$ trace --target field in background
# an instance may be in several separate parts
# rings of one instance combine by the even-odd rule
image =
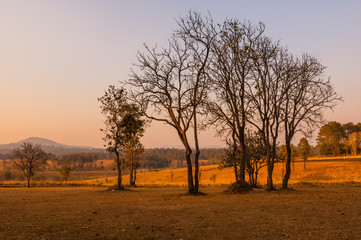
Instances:
[[[343,162],[315,162],[311,161],[306,163],[306,169],[304,169],[303,162],[296,162],[291,165],[291,178],[289,182],[291,184],[305,183],[316,184],[352,183],[361,183],[361,161]],[[186,186],[186,168],[167,170],[152,172],[138,173],[137,176],[137,185],[142,186]],[[218,165],[200,167],[200,182],[201,186],[218,186],[227,185],[234,182],[234,174],[232,168],[222,169],[223,170],[218,169]],[[282,177],[284,173],[284,164],[276,162],[273,176],[274,184],[280,185],[282,181]],[[265,185],[267,176],[266,167],[265,167],[260,170],[258,179],[259,185]],[[108,183],[105,182],[105,179],[89,180],[84,182],[93,183],[97,182],[109,185],[115,184],[116,178],[108,178]],[[129,178],[126,174],[123,178],[124,183],[128,184]]]
[[[355,183],[361,183],[361,161],[308,161],[306,164],[306,169],[304,169],[303,162],[296,162],[291,165],[292,170],[290,184],[308,183],[313,184]],[[138,170],[137,178],[136,182],[137,186],[154,187],[165,187],[170,186],[179,187],[183,187],[187,185],[186,174],[186,168],[178,169],[156,170],[151,171],[142,169]],[[71,172],[71,176],[68,182],[68,186],[112,186],[116,184],[117,178],[117,172],[112,170],[105,171],[75,171]],[[211,186],[223,186],[234,182],[234,174],[232,168],[220,170],[217,165],[200,166],[200,185],[204,187]],[[45,171],[37,173],[34,177],[33,186],[67,186],[61,180],[58,171]],[[284,173],[284,163],[276,163],[273,177],[275,185],[280,185],[282,181],[282,177]],[[14,180],[0,182],[0,186],[21,186],[25,185],[25,181]],[[263,187],[266,183],[266,166],[259,171],[258,182]],[[123,182],[125,185],[129,184],[129,175],[123,175]],[[16,173],[20,179],[21,179],[21,173]]]

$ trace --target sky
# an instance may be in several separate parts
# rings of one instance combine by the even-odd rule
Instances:
[[[196,10],[205,15],[209,12],[216,22],[222,22],[226,18],[249,20],[254,23],[261,21],[266,24],[266,35],[278,41],[296,55],[307,53],[319,59],[327,68],[325,77],[330,77],[336,90],[345,99],[332,111],[326,111],[325,116],[328,121],[351,122],[361,122],[360,96],[361,86],[361,1],[306,0],[302,1],[284,0],[233,1],[229,0],[188,0],[178,1],[160,0],[106,1],[80,0],[76,1],[0,0],[0,145],[36,136],[50,139],[63,144],[99,147],[103,146],[101,129],[104,121],[97,98],[101,97],[109,85],[122,86],[121,82],[128,78],[132,64],[136,63],[136,52],[144,50],[143,44],[164,46],[176,26],[175,19],[186,15],[190,9]],[[182,145],[172,128],[160,123],[153,123],[147,129],[142,141],[146,148]],[[222,140],[215,136],[215,131],[211,129],[200,135],[200,146],[214,145],[224,146]]]

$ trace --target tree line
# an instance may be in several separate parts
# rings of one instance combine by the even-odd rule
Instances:
[[[356,155],[361,153],[361,123],[354,124],[351,122],[343,124],[333,121],[322,126],[318,134],[317,139],[317,148],[320,155],[327,156],[337,156],[352,155]]]

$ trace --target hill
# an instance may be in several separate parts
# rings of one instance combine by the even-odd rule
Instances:
[[[29,142],[35,144],[39,144],[45,152],[50,153],[51,153],[58,156],[68,154],[70,154],[88,152],[96,152],[103,151],[103,149],[95,148],[87,146],[74,146],[62,144],[56,142],[48,139],[36,137],[31,137],[14,143],[4,144],[0,144],[0,159],[1,158],[3,157],[1,155],[6,156],[14,149],[18,147],[22,144],[26,142]]]

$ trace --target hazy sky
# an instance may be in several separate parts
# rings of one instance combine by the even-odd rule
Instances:
[[[208,10],[216,21],[221,21],[228,17],[255,22],[262,21],[266,24],[266,34],[276,40],[281,39],[281,44],[288,47],[291,52],[300,55],[305,52],[316,57],[328,67],[326,72],[331,78],[338,93],[342,95],[345,101],[339,104],[335,111],[326,113],[327,120],[335,120],[341,122],[361,122],[360,98],[361,94],[361,1],[293,1],[289,0],[279,1],[230,1],[224,0],[184,1],[157,0],[131,1],[49,1],[36,1],[0,0],[0,145],[33,136],[48,138],[64,144],[102,147],[102,134],[99,130],[103,125],[104,118],[101,114],[97,98],[101,96],[110,84],[120,86],[119,81],[127,79],[132,63],[136,63],[136,52],[143,49],[143,43],[163,45],[175,27],[175,17],[185,16],[189,9],[194,9],[206,14]],[[154,124],[147,129],[143,142],[146,147],[158,147],[166,145],[181,145],[173,129],[161,124]],[[201,145],[223,145],[221,141],[214,136],[214,130],[201,134]]]

